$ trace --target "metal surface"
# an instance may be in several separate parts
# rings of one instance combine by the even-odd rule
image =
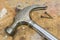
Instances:
[[[22,10],[17,14],[15,18],[15,22],[10,26],[12,27],[6,28],[5,32],[6,30],[6,34],[7,33],[10,35],[12,35],[15,30],[17,27],[18,23],[22,24],[26,24],[27,23],[31,25],[36,31],[44,37],[48,39],[49,40],[59,40],[46,31],[40,26],[33,22],[30,17],[30,12],[35,9],[45,10],[46,8],[46,6],[38,5],[34,5],[27,7]]]

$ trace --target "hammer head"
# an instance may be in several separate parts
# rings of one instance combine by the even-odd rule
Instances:
[[[29,22],[30,19],[31,21],[30,14],[31,11],[39,9],[40,10],[44,10],[48,7],[44,5],[31,5],[33,6],[29,6],[23,9],[16,15],[15,20],[21,22],[22,21]]]
[[[12,35],[13,32],[14,32],[17,24],[22,22],[24,23],[24,22],[27,22],[27,23],[31,21],[30,12],[33,11],[35,9],[45,10],[47,6],[44,6],[44,5],[32,5],[32,6],[29,6],[21,10],[21,11],[18,12],[18,14],[16,15],[14,23],[11,25],[12,26],[6,29],[6,32],[7,34]],[[26,24],[26,23],[25,23]],[[14,33],[15,34],[15,33]]]

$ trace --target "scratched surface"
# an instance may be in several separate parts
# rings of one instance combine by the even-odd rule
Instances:
[[[39,10],[39,11],[34,11],[32,12],[31,17],[39,25],[41,26],[55,36],[60,39],[60,1],[59,0],[49,0],[47,1],[47,0],[7,0],[5,2],[8,2],[9,6],[11,6],[14,9],[17,5],[20,5],[20,9],[23,9],[23,8],[34,4],[39,4],[39,5],[47,5],[48,7],[47,10],[46,10],[45,11],[43,10],[43,11],[41,11]],[[36,31],[34,31],[32,28],[29,27],[29,26],[23,25],[21,26],[17,29],[17,32],[16,35],[14,36],[14,40],[44,40],[44,38],[40,36]],[[43,13],[46,11],[47,13],[53,17],[53,19],[48,19],[48,18],[41,18],[41,15],[43,15],[43,16],[48,16],[46,14]],[[7,21],[4,22],[3,20],[4,25],[1,26],[0,28],[3,29],[6,24],[6,23],[8,24]],[[7,40],[13,40],[13,38],[12,37],[8,36]],[[0,35],[1,36],[0,39],[2,39],[3,37],[2,35],[4,35],[4,33],[2,32],[3,33],[2,35]],[[11,22],[10,21],[8,21],[11,24]],[[5,5],[7,5],[6,3]],[[9,19],[10,20],[10,18]],[[5,22],[7,22],[5,23]],[[3,3],[3,2],[2,2]],[[13,14],[12,14],[13,15]],[[12,17],[11,17],[12,18]],[[9,25],[8,26],[9,26]]]

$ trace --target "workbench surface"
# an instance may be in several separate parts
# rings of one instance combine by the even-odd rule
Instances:
[[[21,6],[18,8],[22,9],[28,6],[36,4],[41,5],[47,5],[47,10],[46,10],[48,14],[52,16],[52,19],[47,18],[43,18],[39,17],[42,16],[40,15],[47,16],[46,14],[41,14],[45,11],[39,11],[41,10],[32,12],[31,17],[37,24],[41,26],[55,36],[60,39],[60,1],[58,0],[47,0],[49,1],[45,0],[7,0],[4,2],[8,2],[9,6],[11,6],[14,10],[18,4],[19,5]],[[37,32],[28,26],[24,25],[20,26],[17,30],[17,32],[15,36],[14,35],[14,40],[44,40],[44,38],[40,36],[39,35]],[[11,36],[10,38],[7,39],[10,40]],[[0,39],[1,39],[1,38],[0,37]]]

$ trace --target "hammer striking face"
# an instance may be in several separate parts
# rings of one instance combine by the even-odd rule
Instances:
[[[40,34],[44,37],[48,39],[49,40],[59,40],[57,39],[45,30],[40,26],[38,25],[34,22],[33,21],[30,17],[30,13],[31,11],[39,9],[40,10],[44,10],[48,7],[46,6],[42,5],[44,6],[40,5],[31,5],[33,6],[29,6],[23,9],[19,12],[17,14],[15,18],[15,20],[13,24],[12,23],[11,27],[6,28],[6,30],[5,30],[7,34],[12,35],[13,35],[15,30],[17,27],[18,23],[22,24],[26,24],[26,23],[30,24],[33,28],[34,29]]]

